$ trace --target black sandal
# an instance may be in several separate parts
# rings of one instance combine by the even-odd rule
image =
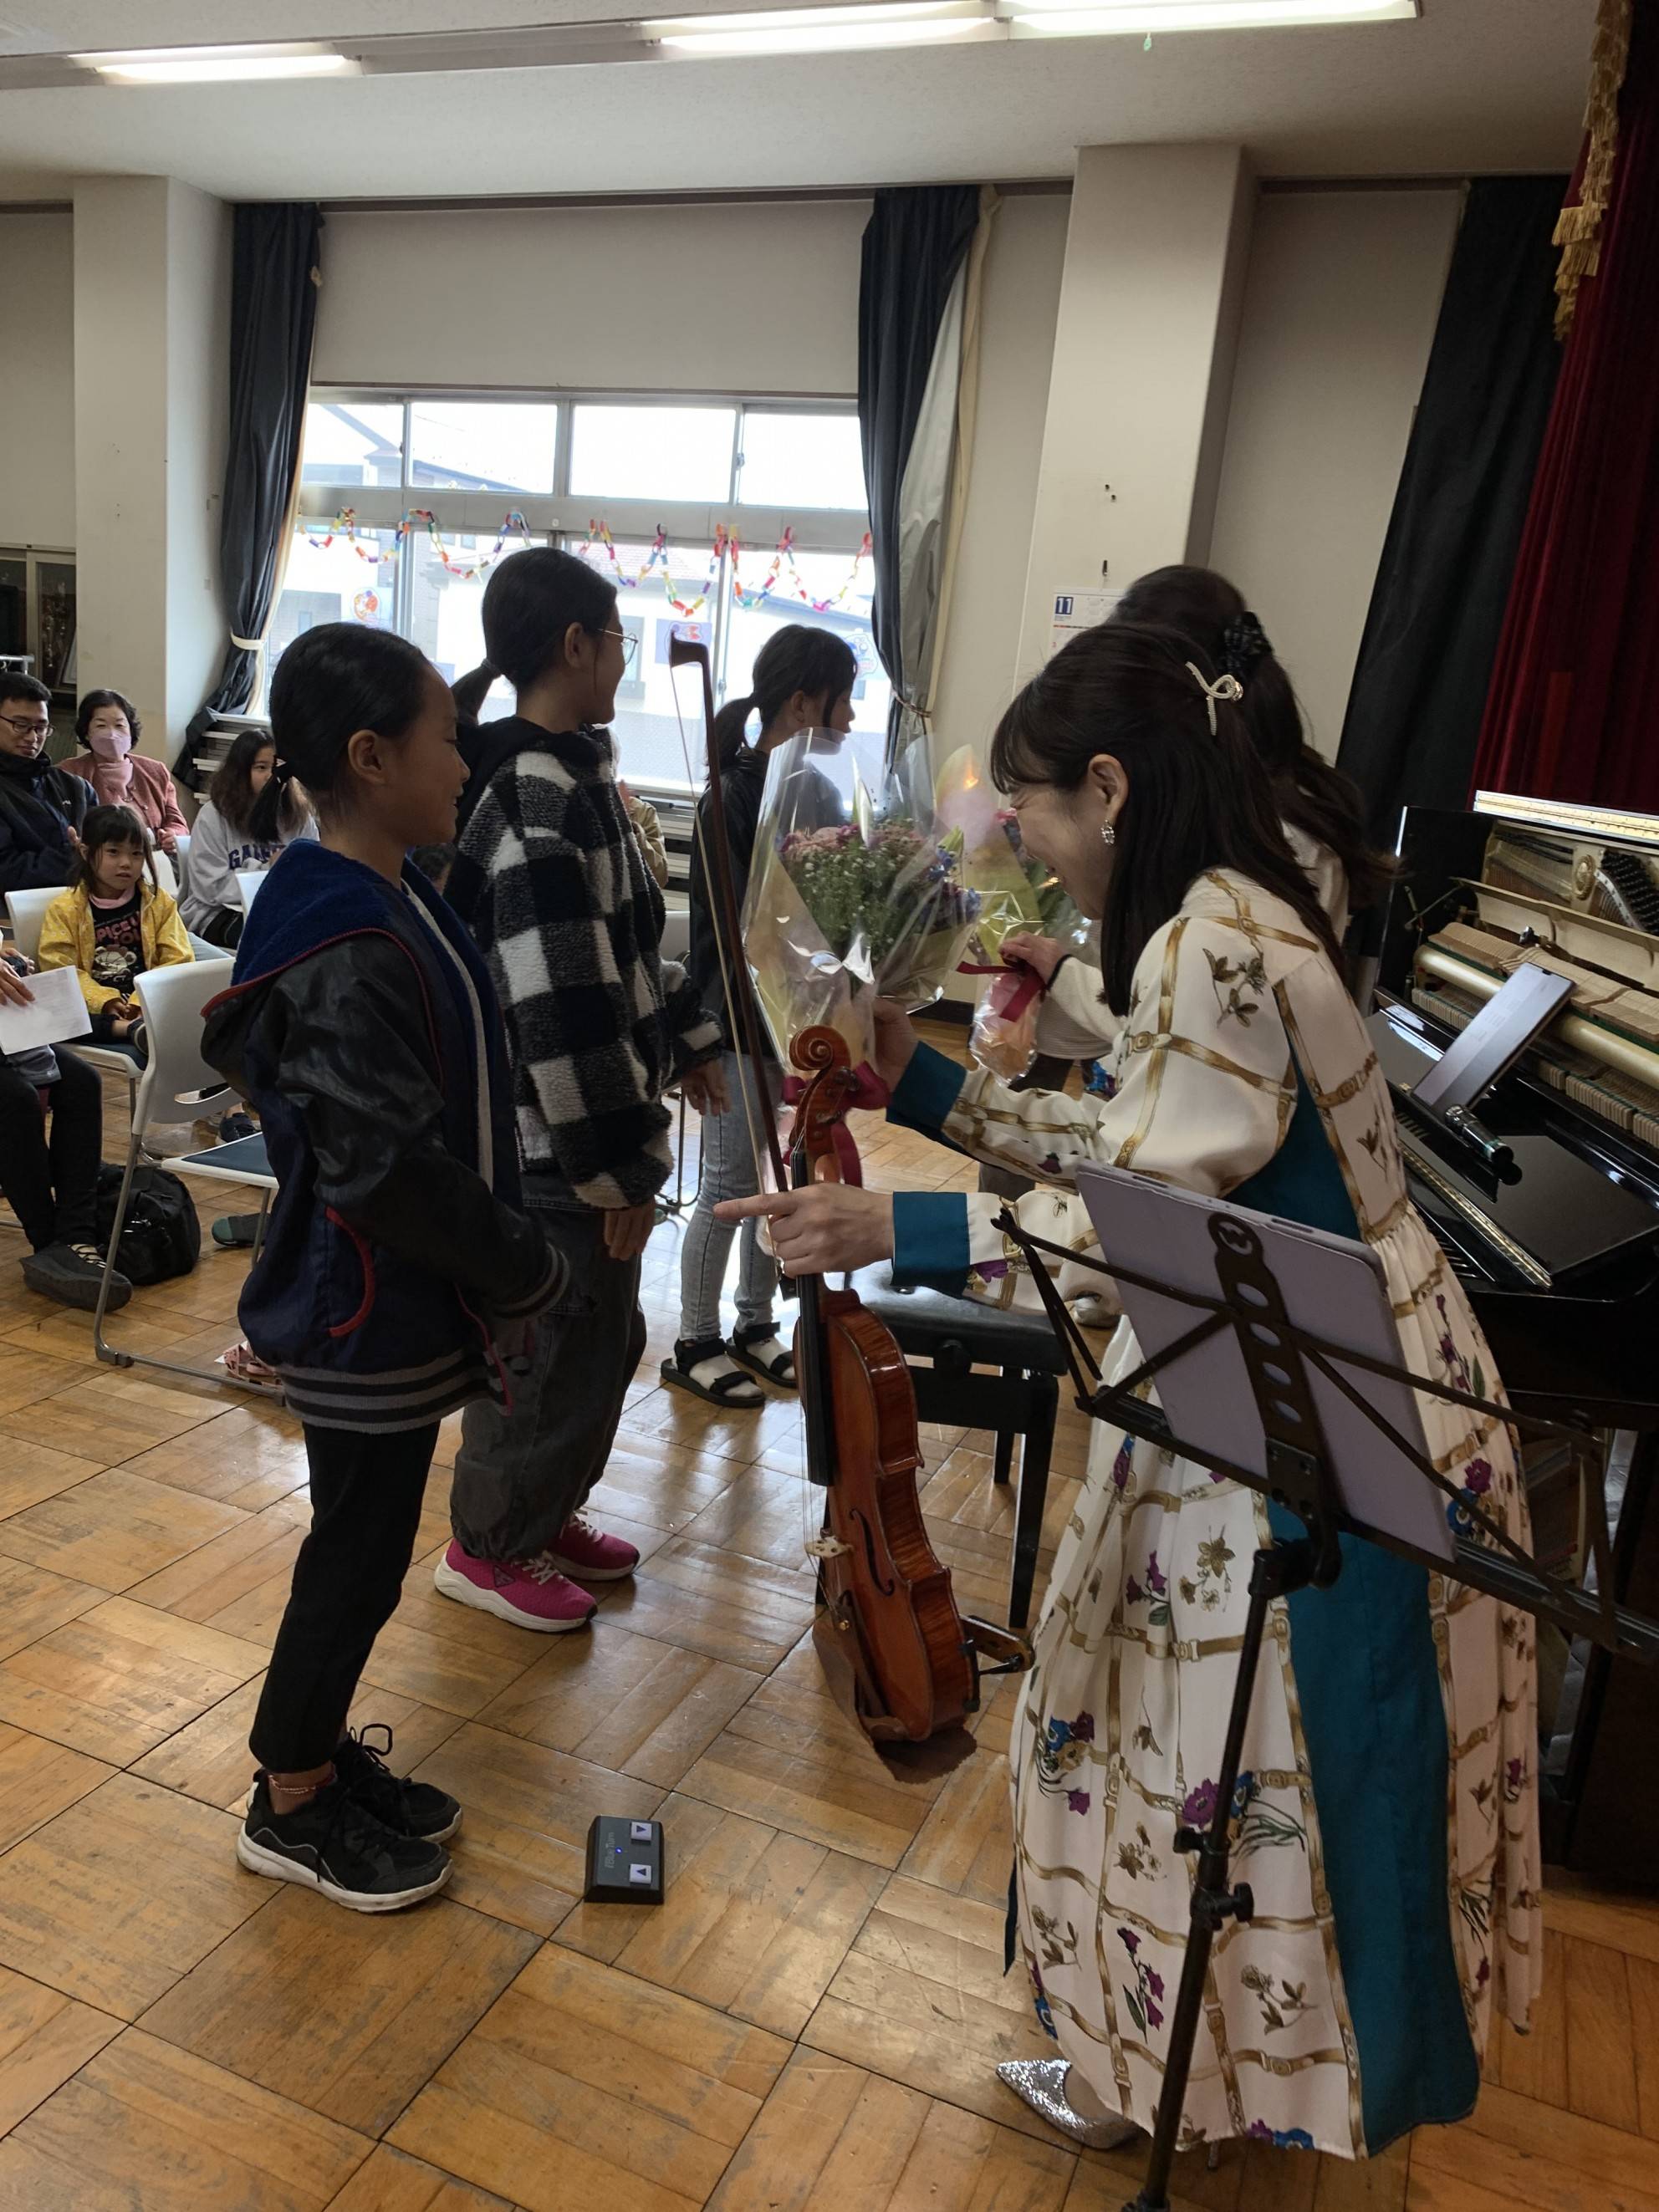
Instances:
[[[781,1352],[769,1364],[756,1357],[750,1347],[777,1336],[778,1331],[773,1323],[748,1325],[737,1330],[725,1348],[734,1360],[761,1379],[780,1389],[793,1390],[798,1388],[792,1353]]]
[[[749,1392],[752,1388],[746,1376],[731,1370],[716,1376],[712,1383],[705,1384],[696,1380],[690,1370],[706,1361],[730,1356],[725,1341],[718,1337],[696,1342],[677,1341],[672,1355],[661,1363],[660,1372],[664,1382],[725,1410],[757,1410],[766,1402],[763,1395],[735,1395],[738,1391]]]

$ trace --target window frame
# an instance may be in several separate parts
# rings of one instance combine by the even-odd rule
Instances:
[[[574,549],[587,538],[589,521],[602,520],[620,543],[649,544],[660,526],[672,546],[710,548],[720,525],[737,532],[746,562],[765,566],[787,527],[799,553],[857,556],[870,530],[867,508],[786,508],[739,501],[745,427],[750,415],[857,415],[856,400],[843,393],[757,393],[732,391],[636,392],[571,387],[545,389],[435,385],[312,386],[307,405],[402,404],[404,426],[398,486],[301,482],[294,523],[329,523],[348,505],[363,529],[395,527],[414,501],[410,480],[413,408],[422,400],[553,405],[556,411],[553,489],[547,494],[505,495],[423,488],[447,536],[494,537],[507,506],[523,514],[531,542]],[[724,501],[668,502],[572,495],[569,487],[574,409],[584,404],[647,408],[728,407],[733,410],[732,441]],[[731,625],[730,554],[723,554],[714,585],[710,661],[717,705],[726,699]],[[406,636],[412,627],[413,561],[397,562],[391,628]]]

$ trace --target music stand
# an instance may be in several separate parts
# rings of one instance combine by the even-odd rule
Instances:
[[[1310,1272],[1310,1250],[1347,1254],[1370,1271],[1392,1344],[1398,1345],[1380,1268],[1367,1247],[1112,1169],[1080,1170],[1077,1181],[1102,1242],[1098,1261],[1030,1234],[1005,1209],[995,1225],[1024,1255],[1068,1361],[1080,1409],[1263,1493],[1303,1522],[1305,1535],[1260,1547],[1252,1559],[1248,1610],[1209,1827],[1176,1829],[1176,1850],[1198,1854],[1187,1944],[1143,2189],[1124,2212],[1169,2212],[1169,2190],[1215,1935],[1229,1918],[1249,1921],[1255,1907],[1249,1884],[1228,1884],[1234,1804],[1261,1651],[1273,1601],[1308,1587],[1329,1588],[1341,1571],[1340,1534],[1355,1535],[1611,1649],[1659,1661],[1659,1625],[1614,1606],[1604,1501],[1592,1483],[1588,1530],[1595,1589],[1551,1577],[1474,1501],[1437,1471],[1425,1448],[1414,1399],[1425,1395],[1490,1417],[1520,1432],[1566,1437],[1582,1451],[1589,1430],[1524,1414],[1468,1391],[1427,1381],[1365,1349],[1364,1316],[1357,1311],[1342,1342],[1301,1326],[1295,1310]],[[1042,1255],[1112,1278],[1128,1312],[1152,1316],[1159,1346],[1116,1385],[1106,1386]],[[1424,1517],[1398,1498],[1392,1508],[1355,1445],[1354,1411],[1372,1431],[1378,1457],[1418,1474],[1455,1509],[1438,1512],[1427,1545]],[[1218,1350],[1226,1349],[1237,1392],[1225,1415],[1241,1443],[1226,1454],[1182,1441],[1182,1416],[1213,1435]],[[1132,1186],[1138,1256],[1153,1231],[1152,1249],[1187,1258],[1175,1281],[1115,1255]],[[1213,1289],[1194,1277],[1194,1209],[1199,1210],[1213,1273]],[[1346,1407],[1342,1456],[1330,1446],[1331,1408]],[[1169,1301],[1194,1316],[1188,1328],[1169,1328]],[[1139,1395],[1158,1376],[1164,1406]]]

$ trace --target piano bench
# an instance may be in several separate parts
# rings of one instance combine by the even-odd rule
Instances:
[[[1042,1530],[1064,1355],[1044,1315],[992,1306],[925,1289],[897,1290],[879,1266],[853,1277],[853,1285],[865,1307],[890,1330],[910,1364],[919,1419],[944,1425],[986,1428],[994,1432],[994,1481],[1005,1486],[1012,1477],[1015,1438],[1023,1437],[1006,1624],[1015,1630],[1028,1625]],[[997,1368],[997,1374],[975,1374],[974,1366]]]

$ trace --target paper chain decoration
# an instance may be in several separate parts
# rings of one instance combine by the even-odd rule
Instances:
[[[811,594],[796,563],[793,526],[786,527],[759,587],[744,586],[740,576],[741,541],[724,523],[717,526],[702,587],[693,598],[678,588],[672,574],[666,532],[659,526],[641,565],[631,574],[623,567],[609,528],[602,520],[590,520],[587,537],[577,550],[579,557],[602,559],[620,589],[636,590],[659,569],[668,604],[684,619],[694,619],[708,605],[723,559],[731,559],[734,598],[745,610],[760,606],[774,597],[794,599],[820,615],[844,605],[857,585],[862,567],[872,553],[872,537],[866,531],[847,578],[835,593],[821,599]],[[473,580],[493,567],[510,538],[536,542],[520,510],[507,511],[489,553],[470,562],[452,556],[432,509],[410,508],[390,532],[390,547],[372,538],[366,544],[354,507],[343,507],[325,532],[301,526],[305,540],[324,550],[342,537],[361,559],[375,564],[397,558],[403,539],[418,526],[424,528],[446,571],[463,580]]]

